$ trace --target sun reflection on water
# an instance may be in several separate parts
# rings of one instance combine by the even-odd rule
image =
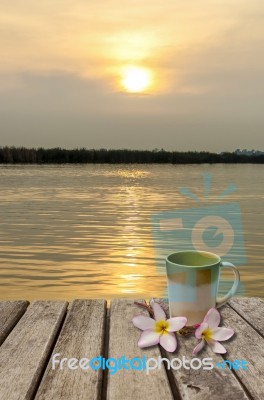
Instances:
[[[150,218],[152,213],[161,210],[187,208],[186,199],[179,194],[178,188],[187,184],[196,188],[197,180],[208,166],[185,167],[136,165],[113,166],[109,165],[87,166],[23,166],[0,169],[0,250],[0,296],[4,299],[36,299],[111,298],[118,297],[145,298],[161,296],[167,278],[156,269]],[[263,213],[263,189],[258,183],[262,178],[263,170],[258,166],[243,166],[245,173],[241,181],[241,166],[213,166],[214,173],[219,187],[226,187],[226,176],[237,184],[240,191],[232,198],[240,201],[241,205],[248,257],[248,264],[240,269],[241,275],[248,288],[248,294],[262,296],[264,280],[262,271]],[[201,194],[197,187],[196,194]]]

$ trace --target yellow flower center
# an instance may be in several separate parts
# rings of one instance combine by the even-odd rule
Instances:
[[[208,328],[209,329],[206,329],[203,331],[201,337],[202,335],[202,339],[206,340],[206,341],[211,339],[212,337],[212,330]]]
[[[166,321],[160,320],[156,322],[155,325],[154,329],[155,331],[156,332],[160,334],[167,334],[168,332],[167,330],[169,326],[169,323]]]

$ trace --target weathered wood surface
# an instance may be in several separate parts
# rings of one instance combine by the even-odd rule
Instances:
[[[71,305],[66,319],[56,345],[53,351],[53,355],[59,353],[58,359],[67,358],[67,359],[74,358],[78,359],[87,358],[90,360],[103,354],[104,333],[104,329],[106,309],[106,301],[102,300],[75,300]],[[74,399],[83,400],[101,399],[102,375],[102,368],[97,371],[90,369],[84,370],[80,368],[72,370],[68,368],[64,363],[64,368],[60,369],[58,363],[55,369],[52,369],[51,359],[36,396],[36,400],[72,400]],[[73,363],[74,368],[79,364]]]
[[[244,298],[236,298],[232,299],[229,303],[232,308],[240,315],[251,325],[264,337],[264,301],[258,297],[250,298],[242,297]]]
[[[67,302],[41,301],[36,301],[29,306],[26,312],[9,335],[0,348],[0,400],[29,400],[33,398],[40,379],[46,366],[47,359],[49,355],[66,310]]]
[[[110,311],[110,320],[109,343],[108,357],[113,357],[118,358],[124,355],[129,359],[136,357],[140,358],[145,355],[149,358],[156,358],[161,355],[158,346],[147,349],[140,349],[137,344],[141,331],[135,328],[132,323],[132,318],[136,315],[141,314],[148,315],[147,311],[141,309],[135,305],[133,300],[115,300],[111,302]],[[164,399],[168,400],[173,398],[165,370],[162,365],[162,370],[155,369],[148,376],[145,371],[138,371],[132,370],[126,371],[123,369],[112,375],[108,374],[107,389],[107,399],[112,400],[137,399],[146,399],[157,400]]]
[[[0,304],[0,314],[1,318],[0,323],[0,347],[8,335],[22,316],[26,310],[29,304],[29,302],[25,301],[1,301]]]
[[[227,327],[232,327],[235,331],[235,336],[228,341],[224,343],[227,353],[226,358],[233,360],[237,359],[239,360],[244,359],[248,364],[247,366],[248,370],[233,370],[234,374],[239,377],[242,383],[254,399],[263,400],[264,398],[264,340],[248,323],[229,306],[223,306],[220,310],[223,321],[223,325]]]
[[[249,399],[239,382],[230,369],[219,370],[215,368],[211,370],[196,369],[189,369],[181,368],[179,369],[170,371],[173,376],[175,385],[179,394],[179,397],[185,400],[202,400],[206,399],[215,400],[219,400],[219,394],[221,393],[221,399],[239,400]],[[198,354],[194,356],[192,355],[192,351],[198,342],[196,338],[192,336],[188,337],[181,337],[177,336],[178,347],[175,353],[168,353],[163,349],[163,356],[171,360],[175,358],[182,360],[186,357],[189,361],[193,358],[197,358],[201,360],[204,358],[211,358],[214,365],[219,362],[223,362],[223,358],[221,356],[214,353],[207,347]],[[168,303],[160,299],[156,300],[160,302],[169,318]],[[197,362],[193,365],[197,366]]]
[[[256,298],[236,298],[220,309],[222,320],[221,325],[232,327],[237,334],[231,339],[222,343],[229,353],[223,356],[212,353],[208,347],[196,356],[191,355],[197,342],[194,337],[184,338],[178,336],[178,349],[173,355],[158,346],[146,349],[139,349],[137,344],[141,331],[133,326],[132,319],[135,315],[142,314],[148,315],[147,311],[135,305],[133,300],[113,300],[107,317],[105,300],[76,300],[71,304],[67,314],[67,302],[40,301],[34,302],[27,308],[28,302],[0,302],[0,337],[2,341],[0,348],[0,400],[42,400],[65,399],[112,400],[141,398],[154,400],[159,399],[194,400],[227,398],[231,400],[264,400],[264,339],[263,335],[264,321],[264,302]],[[110,371],[74,369],[52,369],[52,354],[60,353],[59,358],[90,358],[102,356],[106,358],[112,357],[119,358],[124,356],[128,359],[147,357],[156,359],[161,356],[171,359],[211,358],[215,367],[211,370],[191,369],[166,370],[163,365],[161,369],[152,370],[147,376],[146,371],[120,370],[111,376]],[[245,359],[248,370],[235,370],[216,368],[216,363],[222,363],[225,359],[233,361]],[[166,309],[166,301],[160,300]]]

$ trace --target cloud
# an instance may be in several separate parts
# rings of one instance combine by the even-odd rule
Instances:
[[[262,106],[264,98],[262,91],[264,55],[263,48],[264,30],[262,20],[264,13],[264,3],[256,0],[223,0],[217,3],[208,0],[181,2],[168,0],[164,8],[164,2],[103,0],[92,2],[65,0],[38,2],[31,0],[9,2],[2,0],[0,18],[0,117],[3,128],[2,143],[14,144],[53,145],[82,146],[151,147],[211,148],[231,147],[236,143],[236,147],[261,147]],[[153,70],[156,84],[151,94],[129,95],[120,90],[120,68],[129,62],[145,66]],[[222,141],[217,144],[215,138],[220,136]]]

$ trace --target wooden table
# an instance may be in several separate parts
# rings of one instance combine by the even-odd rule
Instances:
[[[236,333],[235,337],[223,343],[229,352],[223,356],[214,354],[207,348],[197,356],[192,356],[192,350],[196,342],[194,337],[178,337],[178,348],[175,354],[166,353],[158,346],[142,350],[136,345],[141,332],[133,326],[131,321],[134,316],[140,313],[147,315],[147,311],[141,309],[131,300],[113,300],[108,310],[105,300],[76,300],[69,304],[63,301],[34,301],[31,305],[26,301],[4,301],[0,303],[0,400],[36,399],[40,400],[111,399],[115,400],[138,399],[149,399],[153,400],[168,399],[212,400],[227,399],[241,400],[246,399],[264,399],[264,302],[258,298],[237,298],[221,308],[222,325],[232,327]],[[51,356],[56,353],[60,354],[59,358],[91,358],[100,356],[117,358],[124,356],[128,359],[135,357],[157,358],[161,355],[170,359],[176,358],[211,357],[214,364],[223,362],[225,358],[232,361],[244,359],[247,363],[247,370],[224,369],[215,367],[210,370],[181,368],[177,370],[163,368],[152,370],[147,376],[146,371],[121,370],[111,375],[109,371],[61,368],[52,369]]]

